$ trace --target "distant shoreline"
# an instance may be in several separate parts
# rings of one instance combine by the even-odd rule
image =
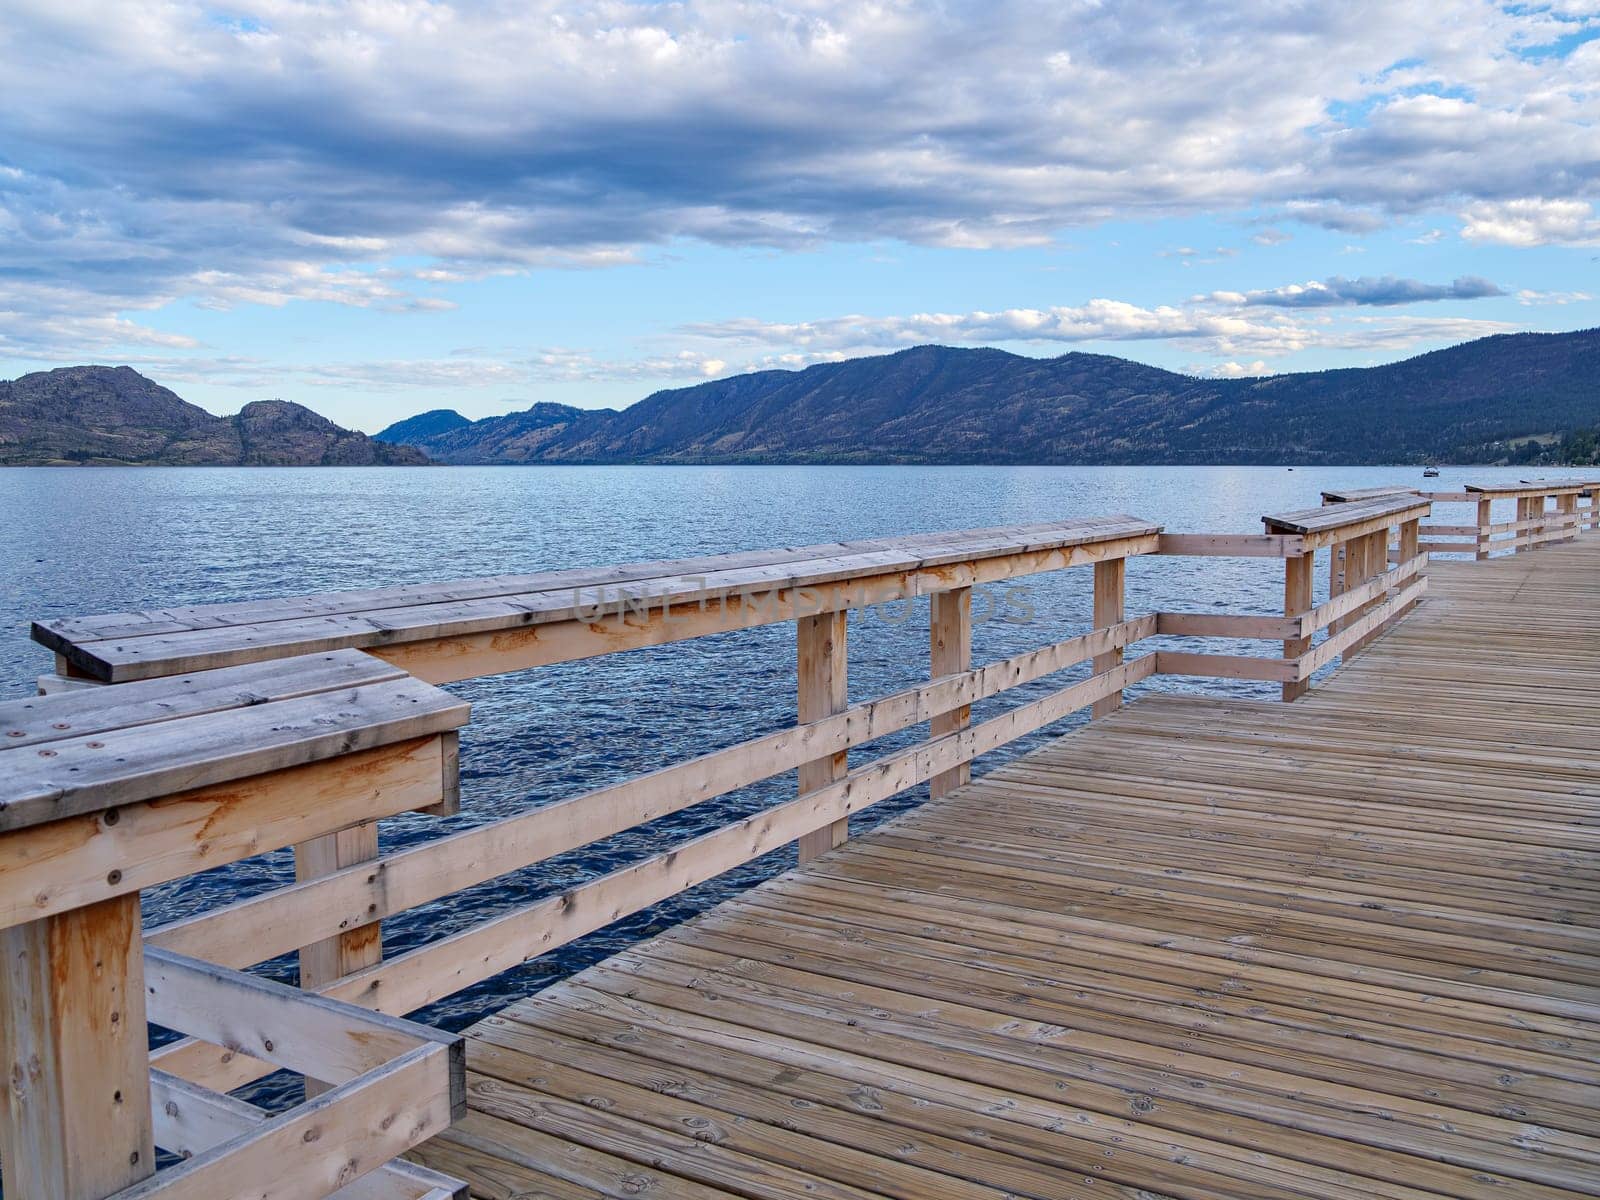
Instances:
[[[1024,468],[1101,469],[1111,467],[1178,469],[1237,467],[1281,470],[1348,468],[1380,468],[1420,472],[1423,467],[1432,464],[1446,470],[1490,469],[1589,470],[1584,464],[1521,464],[1499,461],[1421,463],[1389,461],[1366,462],[1358,461],[1206,461],[1182,462],[1160,461],[936,461],[863,459],[845,460],[695,460],[598,460],[592,461],[447,463],[443,462],[376,464],[248,464],[132,462],[78,462],[0,463],[0,470],[140,470],[163,469],[202,470],[316,470],[485,469],[523,470],[632,467],[682,468],[735,467],[756,469],[806,467],[831,468],[897,467],[916,468]]]

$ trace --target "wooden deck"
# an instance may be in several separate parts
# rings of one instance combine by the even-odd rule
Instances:
[[[474,1027],[468,1046],[470,1115],[414,1156],[469,1181],[481,1197],[1121,1197],[1479,1197],[1600,1195],[1600,730],[1600,538],[1490,562],[1434,565],[1431,598],[1330,682],[1291,706],[1197,698],[1149,697]]]

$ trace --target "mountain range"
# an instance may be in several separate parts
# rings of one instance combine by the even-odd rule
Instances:
[[[790,371],[764,371],[658,392],[620,411],[541,403],[523,411],[472,421],[451,410],[433,410],[390,426],[375,437],[419,447],[436,461],[450,463],[1369,463],[1438,460],[1487,463],[1506,457],[1508,441],[1600,425],[1600,329],[1567,333],[1496,335],[1388,365],[1241,379],[1212,379],[1184,375],[1114,357],[1079,352],[1041,360],[994,350],[928,346]]]
[[[1041,360],[994,350],[926,346],[790,371],[764,371],[658,392],[620,411],[540,402],[523,411],[473,421],[452,410],[431,410],[392,425],[374,437],[342,428],[298,404],[260,400],[225,418],[212,415],[127,367],[74,366],[0,382],[0,464],[351,465],[610,463],[1342,463],[1545,461],[1600,426],[1600,329],[1567,333],[1499,335],[1387,365],[1243,379],[1201,379],[1105,355],[1074,353]]]
[[[251,403],[232,416],[217,417],[127,367],[79,366],[29,374],[12,381],[0,381],[0,465],[419,465],[429,461],[423,453],[409,446],[396,446],[338,426],[301,405],[276,400]]]

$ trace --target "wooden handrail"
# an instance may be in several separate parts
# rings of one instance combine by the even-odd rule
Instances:
[[[1321,507],[1263,516],[1262,521],[1269,532],[1302,534],[1307,551],[1346,541],[1428,515],[1430,502],[1414,494],[1386,494],[1369,499],[1325,504]]]
[[[1157,554],[1166,555],[1212,557],[1259,557],[1282,558],[1296,557],[1305,552],[1304,539],[1297,535],[1172,534],[1163,532],[1159,536]]]
[[[8,1194],[24,1200],[98,1200],[113,1193],[129,1197],[222,1195],[241,1159],[268,1152],[253,1137],[284,1138],[276,1118],[180,1168],[156,1173],[154,1146],[165,1147],[166,1112],[151,1109],[146,1018],[183,1029],[180,1012],[140,951],[142,889],[409,810],[435,808],[453,793],[456,729],[467,721],[468,705],[357,651],[343,651],[173,679],[0,703],[0,1001],[0,1039],[10,1091],[1,1135]],[[302,1132],[373,1117],[372,1105],[408,1120],[449,1121],[424,1085],[436,1072],[429,1051],[388,1082],[369,1078],[345,1107],[318,1109]],[[207,1019],[248,1008],[259,981],[231,979],[226,1004],[188,975],[181,990],[187,1002],[204,1001]],[[332,1139],[294,1165],[336,1179],[351,1154]],[[410,1145],[398,1128],[371,1141],[357,1173],[374,1171]],[[315,1031],[265,1044],[311,1049]],[[377,1046],[369,1021],[361,1036]]]
[[[274,602],[35,622],[32,636],[61,656],[71,670],[105,682],[122,682],[344,648],[361,648],[430,683],[450,682],[900,600],[1156,550],[1159,525],[1120,515],[1013,527],[953,532],[597,569],[581,569]]]
[[[1159,673],[1219,675],[1296,685],[1331,655],[1307,649],[1281,660],[1162,651],[1116,666],[1109,657],[1150,637],[1166,635],[1305,638],[1348,614],[1360,615],[1336,645],[1343,651],[1416,601],[1418,586],[1387,596],[1421,570],[1423,559],[1415,555],[1400,571],[1358,585],[1321,607],[1278,619],[1208,614],[1155,614],[1107,625],[1089,634],[979,668],[939,676],[926,685],[822,715],[797,726],[529,813],[517,815],[154,930],[150,942],[243,964],[285,952],[304,939],[350,930],[810,762],[834,761],[851,747],[959,712],[972,703],[1072,665],[1092,660],[1097,671],[1089,680],[970,730],[955,729],[873,764],[804,788],[798,800],[752,821],[766,830],[751,858],[797,836],[836,825],[852,812],[912,785],[962,769],[1008,728],[1015,737],[1082,705],[1113,700],[1127,684]],[[667,896],[743,861],[715,848],[740,844],[749,830],[732,826],[607,876],[329,983],[326,993],[400,1012],[439,998]],[[167,1048],[156,1059],[162,1066],[218,1086],[235,1087],[265,1069],[192,1043]],[[1303,535],[1271,535],[1247,541],[1202,535],[1202,553],[1297,549],[1289,563],[1310,560]],[[1300,522],[1319,538],[1331,530],[1368,530],[1376,516],[1370,503],[1330,515],[1344,519]],[[1413,516],[1416,503],[1382,511],[1384,515]]]
[[[1424,575],[1391,597],[1369,610],[1357,620],[1342,627],[1339,632],[1294,661],[1294,673],[1296,681],[1309,681],[1315,672],[1373,637],[1414,605],[1427,590],[1427,579]]]
[[[1497,498],[1547,497],[1564,494],[1576,494],[1589,490],[1599,481],[1591,479],[1522,481],[1514,485],[1496,483],[1468,484],[1463,485],[1466,491],[1475,495]]]
[[[254,1105],[154,1069],[150,1072],[153,1107],[161,1116],[163,1144],[172,1146],[172,1152],[187,1160],[264,1129],[273,1116]],[[343,1186],[336,1194],[338,1200],[469,1200],[467,1183],[405,1160],[394,1160]]]
[[[1396,587],[1425,570],[1427,554],[1420,546],[1420,521],[1431,512],[1431,500],[1407,487],[1380,487],[1325,492],[1322,507],[1262,516],[1268,537],[1294,537],[1298,541],[1285,558],[1284,617],[1162,613],[1157,626],[1162,633],[1196,636],[1282,639],[1282,658],[1276,662],[1245,656],[1160,650],[1159,668],[1163,673],[1282,682],[1282,699],[1290,701],[1307,691],[1313,671],[1334,657],[1313,646],[1314,634],[1328,627],[1345,656],[1353,654],[1407,610],[1421,595],[1422,587],[1406,588],[1403,603],[1385,600]],[[1316,552],[1329,550],[1329,601],[1313,608],[1313,575]],[[1398,535],[1399,568],[1388,570],[1390,533]],[[1164,534],[1164,552],[1181,553],[1183,548]],[[1207,554],[1213,550],[1197,539],[1194,551]],[[1354,627],[1361,632],[1345,637],[1342,630]],[[1374,610],[1385,614],[1381,620],[1368,618]]]
[[[1428,494],[1419,489],[1398,485],[1354,489],[1324,490],[1321,494],[1324,505],[1345,502],[1352,502],[1406,495],[1413,496],[1424,496]]]

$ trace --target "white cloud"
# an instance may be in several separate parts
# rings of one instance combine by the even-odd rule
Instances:
[[[1580,291],[1541,291],[1530,289],[1521,289],[1516,294],[1519,303],[1526,306],[1561,305],[1588,302],[1596,299],[1591,293]]]
[[[0,307],[0,358],[45,362],[81,361],[109,350],[130,347],[187,350],[199,348],[199,341],[188,335],[161,330],[118,316],[80,315],[74,312],[54,312],[42,320],[40,307]],[[9,303],[16,304],[20,297],[12,296]]]
[[[776,323],[745,319],[685,325],[681,332],[691,337],[724,340],[747,345],[778,345],[810,352],[901,348],[924,343],[981,344],[992,342],[1067,343],[1102,341],[1177,340],[1284,353],[1306,344],[1300,327],[1285,316],[1247,317],[1241,314],[1171,306],[1144,307],[1103,297],[1082,305],[969,312],[964,314],[930,313],[885,317],[853,315],[799,323]]]
[[[1305,201],[1291,200],[1279,215],[1281,219],[1291,220],[1324,228],[1330,231],[1351,234],[1369,234],[1384,228],[1389,222],[1388,217],[1378,209],[1358,207],[1342,201]]]
[[[1600,245],[1600,219],[1591,203],[1581,200],[1561,200],[1522,198],[1501,202],[1486,202],[1472,205],[1461,214],[1463,222],[1462,236],[1468,240],[1520,247],[1551,245]]]
[[[747,347],[780,347],[791,355],[857,354],[929,343],[976,345],[993,343],[1074,344],[1088,342],[1167,341],[1227,358],[1245,351],[1272,358],[1316,347],[1340,348],[1403,347],[1460,333],[1458,340],[1509,330],[1509,325],[1466,318],[1401,316],[1336,321],[1323,310],[1369,307],[1387,308],[1437,301],[1468,301],[1507,294],[1497,283],[1467,276],[1442,285],[1395,277],[1334,278],[1248,292],[1222,291],[1193,296],[1183,304],[1147,306],[1101,297],[1080,305],[899,315],[856,314],[798,322],[771,322],[752,317],[685,324],[678,331],[689,339]]]
[[[1245,352],[1268,359],[1316,348],[1343,350],[1404,350],[1423,344],[1466,340],[1517,328],[1505,322],[1448,316],[1331,317],[1317,310],[1342,306],[1415,302],[1390,297],[1425,285],[1403,280],[1334,280],[1313,288],[1342,287],[1344,296],[1302,304],[1279,304],[1258,299],[1305,288],[1253,293],[1211,293],[1182,305],[1146,307],[1112,299],[1096,299],[1079,306],[885,316],[853,315],[789,323],[746,318],[687,324],[679,330],[686,338],[741,347],[782,347],[788,354],[850,356],[929,343],[964,345],[1007,343],[1076,345],[1087,342],[1164,341],[1229,360]],[[1463,280],[1442,289],[1474,293],[1484,281]]]
[[[584,349],[551,347],[525,358],[497,358],[477,351],[442,359],[300,363],[273,370],[272,382],[383,392],[445,389],[502,392],[513,407],[526,405],[525,393],[539,384],[621,382],[686,384],[754,370],[799,368],[928,343],[979,345],[1002,341],[1040,346],[1159,340],[1214,357],[1185,368],[1195,374],[1235,378],[1273,373],[1268,360],[1314,348],[1356,352],[1401,352],[1514,330],[1509,323],[1465,318],[1398,315],[1334,318],[1324,314],[1275,313],[1262,317],[1257,310],[1159,306],[1151,309],[1111,299],[1072,308],[879,317],[851,316],[790,324],[743,320],[685,326],[678,334],[686,349],[637,357],[609,358]],[[218,360],[198,374],[208,382],[258,387],[259,364],[252,360]],[[170,378],[190,378],[181,361],[149,359],[153,366],[171,363]]]
[[[1218,378],[1237,378],[1263,376],[1271,373],[1265,361],[1257,360],[1247,364],[1230,361],[1217,365],[1202,365],[1191,369],[1192,373]]]

